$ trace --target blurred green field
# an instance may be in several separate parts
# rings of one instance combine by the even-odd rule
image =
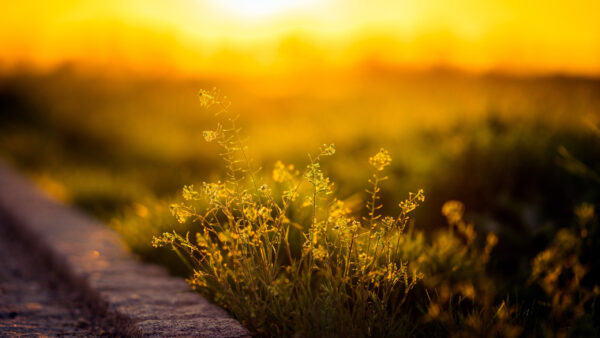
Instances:
[[[189,274],[172,252],[151,248],[152,236],[171,229],[184,230],[169,213],[168,204],[179,199],[182,185],[217,179],[223,167],[214,144],[205,143],[201,131],[214,128],[214,115],[200,107],[197,97],[198,89],[216,87],[232,101],[232,110],[238,113],[252,159],[268,178],[277,159],[304,168],[308,154],[326,142],[337,144],[335,159],[327,162],[324,170],[337,182],[338,197],[362,201],[368,175],[366,160],[382,146],[389,150],[393,160],[382,196],[389,210],[410,191],[425,189],[428,200],[416,211],[414,228],[424,230],[427,237],[447,225],[440,211],[447,200],[461,200],[466,206],[468,218],[480,233],[493,232],[499,236],[498,247],[493,251],[488,268],[503,292],[527,299],[530,295],[520,289],[529,276],[532,259],[549,244],[560,228],[576,225],[574,209],[583,203],[600,205],[600,78],[538,77],[517,78],[503,75],[472,75],[446,70],[423,72],[398,72],[388,69],[369,68],[349,74],[329,73],[289,77],[177,79],[84,72],[67,66],[47,73],[34,73],[24,70],[6,74],[0,79],[0,156],[33,178],[50,195],[88,211],[116,229],[141,258],[166,264],[174,273]],[[600,265],[590,257],[585,257],[590,266],[586,282],[597,282]]]

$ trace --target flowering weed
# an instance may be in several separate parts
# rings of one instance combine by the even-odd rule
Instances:
[[[166,233],[153,239],[154,246],[171,246],[187,260],[195,271],[188,281],[192,286],[207,293],[217,302],[226,308],[258,335],[287,336],[295,335],[308,336],[396,336],[408,332],[410,324],[402,306],[411,290],[423,276],[417,269],[409,270],[409,262],[399,258],[401,238],[410,218],[410,213],[425,199],[422,189],[401,202],[396,215],[386,216],[380,214],[379,194],[382,182],[388,178],[382,174],[391,161],[389,153],[383,148],[368,161],[373,168],[373,176],[369,180],[367,216],[354,215],[344,201],[335,196],[333,183],[322,168],[322,161],[336,153],[335,145],[323,145],[317,154],[309,155],[309,162],[302,173],[292,165],[276,162],[272,173],[273,187],[264,183],[251,164],[234,117],[229,116],[228,105],[216,92],[201,91],[202,106],[219,106],[218,114],[227,117],[227,126],[219,123],[216,129],[204,132],[205,140],[219,144],[228,174],[223,182],[203,183],[201,187],[187,186],[183,188],[184,203],[171,205],[171,212],[181,224],[190,220],[202,224],[201,230],[195,234]]]

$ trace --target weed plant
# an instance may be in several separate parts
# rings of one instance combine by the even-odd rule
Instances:
[[[226,308],[256,334],[274,336],[398,336],[408,333],[412,325],[403,306],[412,289],[423,276],[417,269],[409,270],[409,262],[399,258],[403,233],[410,220],[410,214],[424,199],[423,191],[419,190],[400,203],[396,216],[381,215],[380,186],[387,178],[383,173],[392,159],[384,148],[368,160],[373,172],[369,182],[365,216],[353,215],[349,207],[334,195],[333,183],[325,174],[321,166],[322,161],[335,153],[335,145],[324,145],[316,155],[309,155],[309,162],[302,173],[293,166],[277,162],[273,171],[274,188],[262,182],[249,159],[235,117],[228,116],[229,104],[216,92],[201,91],[200,98],[204,107],[218,107],[216,115],[227,116],[227,126],[219,123],[215,130],[203,132],[206,140],[220,145],[227,170],[227,176],[223,182],[203,183],[201,187],[185,186],[183,190],[184,203],[171,205],[172,213],[181,224],[190,220],[201,223],[202,229],[193,236],[172,232],[154,238],[153,243],[157,247],[169,245],[193,268],[193,276],[187,280],[193,287],[207,292],[217,302]]]

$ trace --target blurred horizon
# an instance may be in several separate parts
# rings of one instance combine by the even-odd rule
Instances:
[[[48,71],[69,63],[85,70],[100,70],[180,77],[219,76],[260,76],[351,72],[377,69],[413,72],[448,70],[479,74],[496,73],[521,76],[556,75],[600,77],[600,27],[593,16],[600,11],[600,1],[546,2],[491,1],[484,3],[461,1],[449,3],[437,0],[421,2],[376,1],[367,3],[324,0],[252,1],[251,6],[243,1],[223,0],[159,2],[131,1],[126,2],[108,1],[101,2],[64,0],[52,2],[31,1],[2,4],[0,43],[3,47],[0,57],[0,72],[10,73],[20,69]]]

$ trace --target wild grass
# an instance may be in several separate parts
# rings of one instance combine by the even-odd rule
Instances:
[[[186,186],[183,191],[184,203],[171,205],[172,213],[181,224],[191,219],[201,224],[202,230],[193,235],[173,232],[154,238],[154,246],[170,245],[193,267],[194,275],[187,280],[195,287],[209,293],[212,298],[230,311],[256,334],[274,336],[397,336],[411,331],[403,306],[411,290],[422,276],[417,270],[408,271],[408,262],[399,258],[401,237],[410,219],[409,215],[425,198],[422,190],[399,203],[396,216],[383,216],[380,212],[380,185],[388,178],[382,174],[392,159],[384,148],[369,159],[373,172],[369,182],[366,217],[353,216],[343,201],[335,197],[332,182],[325,174],[321,166],[322,160],[335,154],[335,145],[324,145],[316,155],[309,155],[309,163],[302,173],[293,166],[277,162],[273,171],[273,180],[281,193],[277,194],[255,173],[234,118],[229,117],[227,128],[220,123],[215,130],[203,132],[207,141],[219,144],[228,171],[224,182],[203,183],[202,187]],[[220,105],[219,115],[228,115],[228,105],[213,92],[201,91],[201,99],[204,106]]]

